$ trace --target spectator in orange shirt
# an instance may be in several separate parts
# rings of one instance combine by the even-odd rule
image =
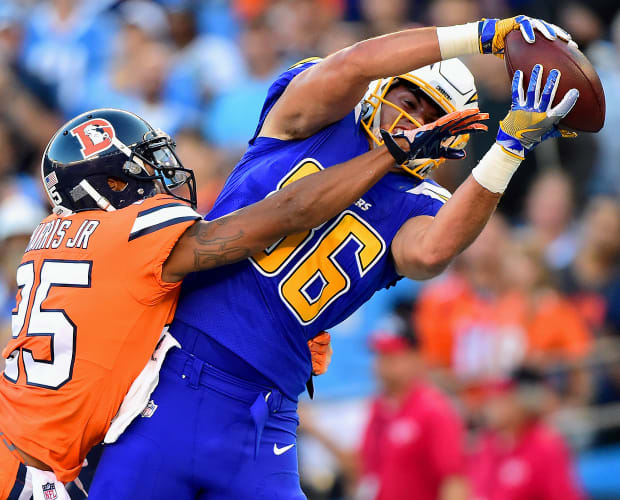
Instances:
[[[502,259],[509,236],[508,228],[503,218],[496,214],[490,220],[485,228],[476,240],[457,260],[451,271],[438,280],[432,282],[422,292],[419,298],[414,318],[424,356],[431,365],[464,375],[472,373],[483,355],[481,340],[485,332],[484,324],[490,321],[491,305],[500,292],[500,284],[498,279],[502,266]],[[470,358],[474,366],[467,366],[466,358]],[[462,353],[469,352],[469,356],[459,355],[458,348]],[[479,323],[480,329],[470,328]]]
[[[525,327],[527,334],[528,357],[535,362],[546,362],[569,361],[583,358],[589,351],[591,342],[590,333],[584,320],[572,303],[555,288],[550,270],[546,265],[543,250],[532,243],[519,243],[515,242],[507,254],[504,264],[504,274],[505,290],[500,300],[501,305],[512,311]]]
[[[429,361],[459,377],[473,381],[505,375],[526,359],[553,363],[580,360],[587,354],[591,343],[590,334],[584,322],[570,302],[554,289],[542,253],[533,246],[511,243],[508,228],[500,216],[495,215],[477,240],[463,255],[459,264],[447,279],[431,284],[422,292],[415,318],[421,336],[423,353]]]
[[[545,255],[542,248],[531,243],[518,243],[514,242],[505,260],[504,277],[506,288],[500,301],[503,307],[512,312],[524,326],[527,336],[526,358],[530,364],[537,366],[541,369],[555,369],[559,374],[556,381],[561,387],[565,403],[580,405],[587,404],[591,395],[590,376],[583,361],[592,349],[592,338],[584,317],[570,300],[558,291],[554,284],[550,270],[545,262]]]

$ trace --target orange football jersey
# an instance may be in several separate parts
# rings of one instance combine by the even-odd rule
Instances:
[[[35,230],[17,272],[18,294],[12,320],[12,337],[2,353],[7,360],[4,373],[0,380],[0,429],[21,449],[52,467],[58,479],[66,483],[76,477],[89,450],[102,440],[132,382],[142,371],[154,350],[164,327],[171,321],[178,299],[180,283],[166,283],[161,280],[162,266],[180,236],[200,216],[186,204],[166,195],[158,195],[115,212],[84,211],[66,217],[48,216]]]

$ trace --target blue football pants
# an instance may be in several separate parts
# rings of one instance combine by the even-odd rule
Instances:
[[[237,378],[204,362],[183,350],[175,348],[169,352],[161,370],[159,383],[151,398],[157,407],[150,417],[138,416],[114,444],[106,445],[88,496],[90,500],[134,500],[138,498],[158,499],[243,500],[247,499],[302,500],[306,498],[301,490],[297,465],[296,432],[298,421],[296,411],[297,403],[285,397],[277,390]]]

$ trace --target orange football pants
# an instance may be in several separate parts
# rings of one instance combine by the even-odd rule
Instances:
[[[0,500],[8,499],[13,494],[15,499],[23,489],[26,475],[26,467],[22,462],[20,456],[14,448],[13,443],[9,440],[7,436],[0,432]]]

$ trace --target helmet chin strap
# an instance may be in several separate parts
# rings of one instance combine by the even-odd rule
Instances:
[[[89,196],[91,196],[99,208],[108,212],[116,210],[114,206],[110,203],[108,199],[101,195],[99,193],[85,178],[78,185],[83,188]]]

